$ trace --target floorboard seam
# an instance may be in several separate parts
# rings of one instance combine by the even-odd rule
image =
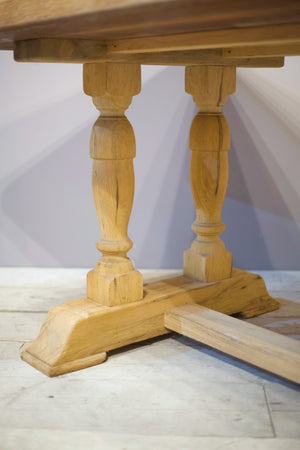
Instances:
[[[272,411],[268,396],[264,385],[262,385],[264,393],[267,406],[269,415],[272,428],[274,438],[278,438],[277,437],[276,431],[273,419]]]

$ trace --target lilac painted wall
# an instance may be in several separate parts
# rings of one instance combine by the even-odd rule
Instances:
[[[99,234],[99,228],[93,204],[90,178],[92,162],[89,157],[89,134],[97,113],[90,98],[82,94],[81,65],[27,64],[14,63],[11,52],[0,52],[0,145],[1,149],[0,180],[0,266],[35,266],[92,267],[99,256],[94,244]],[[299,131],[300,102],[299,98],[300,61],[296,58],[288,58],[284,69],[238,69],[237,93],[232,96],[224,108],[232,133],[232,147],[229,153],[230,171],[228,191],[223,210],[223,220],[227,227],[223,235],[227,248],[233,252],[235,267],[252,269],[300,269],[300,220]],[[182,264],[182,253],[190,244],[194,235],[189,226],[194,219],[194,208],[189,182],[189,168],[190,152],[188,148],[189,127],[196,110],[191,97],[184,92],[184,69],[179,67],[143,67],[143,89],[141,94],[134,98],[127,115],[135,130],[137,145],[137,156],[135,160],[136,191],[129,233],[135,244],[130,254],[139,268],[179,268]]]

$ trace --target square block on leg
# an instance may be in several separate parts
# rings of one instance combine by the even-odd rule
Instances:
[[[135,270],[123,274],[111,275],[105,275],[97,273],[94,269],[87,274],[87,297],[95,301],[104,305],[111,306],[138,301],[143,299],[143,280],[142,275],[139,271]]]
[[[184,251],[184,275],[204,282],[211,282],[230,278],[232,274],[232,253],[226,249],[222,249],[222,251],[211,254],[205,254],[197,253],[191,250]]]

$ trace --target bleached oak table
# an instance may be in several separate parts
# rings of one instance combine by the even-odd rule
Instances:
[[[84,92],[91,97],[101,115],[94,125],[91,136],[90,155],[94,160],[92,180],[95,204],[102,234],[97,244],[102,256],[94,269],[87,274],[87,297],[62,304],[50,310],[38,338],[23,350],[22,358],[51,377],[105,361],[107,351],[175,330],[200,340],[210,337],[207,343],[240,357],[246,344],[248,353],[255,356],[249,361],[264,367],[265,360],[276,373],[299,382],[299,342],[279,340],[275,335],[242,326],[234,318],[227,318],[204,307],[229,315],[240,313],[247,318],[279,308],[279,303],[270,297],[262,277],[232,267],[232,255],[225,247],[219,236],[225,227],[221,220],[221,211],[226,191],[228,175],[227,151],[230,147],[230,130],[221,109],[236,86],[236,67],[283,67],[285,55],[300,55],[300,5],[298,1],[255,0],[247,1],[162,0],[66,1],[62,2],[29,0],[0,1],[0,48],[14,51],[15,60],[22,62],[83,63]],[[143,278],[126,254],[133,245],[127,234],[134,193],[133,159],[136,151],[134,132],[124,112],[141,89],[140,64],[186,65],[185,90],[192,95],[199,110],[192,123],[190,132],[191,164],[191,184],[196,210],[196,219],[192,226],[197,236],[190,248],[184,252],[183,276],[143,285]],[[238,336],[235,340],[229,332],[233,327]],[[286,364],[278,364],[282,357]]]

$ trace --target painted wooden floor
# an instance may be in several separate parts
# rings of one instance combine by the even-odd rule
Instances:
[[[0,450],[98,449],[105,450],[231,449],[242,450],[255,449],[300,450],[300,386],[285,381],[178,335],[150,341],[111,353],[104,364],[73,373],[50,379],[19,359],[20,345],[36,336],[48,309],[65,301],[85,296],[85,269],[10,269],[2,268],[0,274]],[[256,272],[264,275],[270,293],[276,297],[284,297],[295,301],[300,300],[300,272]],[[266,315],[258,320],[263,325],[299,339],[300,317],[291,317],[287,305],[275,320]],[[172,271],[144,271],[146,281],[151,281],[179,273]]]

